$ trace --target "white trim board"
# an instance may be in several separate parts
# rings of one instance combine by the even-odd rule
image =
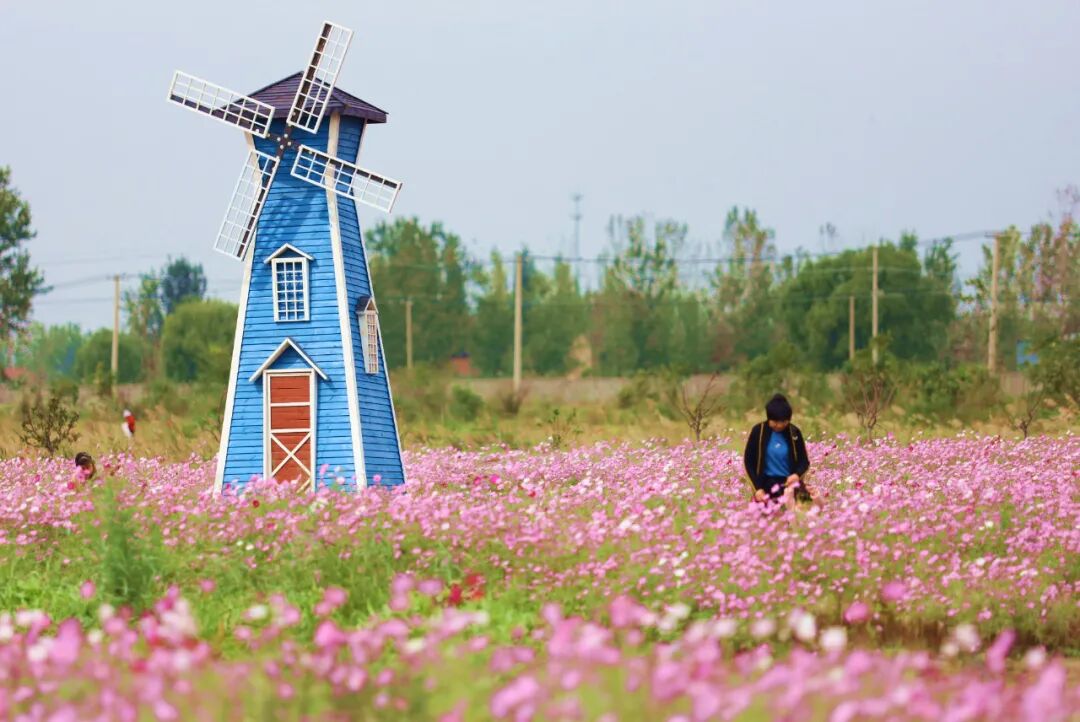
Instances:
[[[269,264],[278,257],[287,252],[291,252],[304,258],[311,262],[315,259],[312,256],[298,249],[291,244],[285,243],[272,254],[264,261],[264,264]]]
[[[245,327],[246,313],[257,235],[257,231],[251,239],[246,250],[246,257],[243,261],[243,274],[230,370],[224,413],[223,426],[219,447],[218,460],[215,476],[213,491],[216,496],[222,493],[227,454],[231,432],[231,423],[234,410],[236,389],[239,372],[240,358]],[[255,149],[254,137],[248,132],[245,136],[248,145],[251,150]]]
[[[306,364],[320,376],[325,381],[329,381],[328,377],[292,339],[287,337],[267,359],[263,362],[249,379],[250,382],[254,382],[290,347],[299,354]]]
[[[351,333],[351,322],[352,314],[349,308],[337,198],[332,190],[327,189],[326,193],[339,318],[346,385],[356,480],[358,488],[366,488],[367,479],[359,409],[359,399],[356,372],[356,364]],[[329,120],[327,154],[336,158],[341,118],[340,113],[333,113]]]

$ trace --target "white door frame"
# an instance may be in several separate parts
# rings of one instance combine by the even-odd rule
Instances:
[[[270,398],[271,378],[292,376],[297,377],[307,377],[309,381],[309,402],[305,404],[301,402],[285,402],[273,403],[274,407],[310,405],[309,419],[310,429],[275,429],[274,433],[308,433],[310,448],[309,460],[310,490],[315,491],[316,475],[316,431],[317,425],[316,404],[317,400],[315,374],[313,370],[286,370],[274,371],[268,370],[263,373],[263,428],[264,478],[271,478],[276,471],[272,466],[272,446],[275,442],[284,449],[284,445],[271,437],[271,403]],[[278,470],[292,457],[302,468],[306,465],[292,451],[286,450],[286,458],[278,466]],[[302,440],[296,447],[303,446]]]

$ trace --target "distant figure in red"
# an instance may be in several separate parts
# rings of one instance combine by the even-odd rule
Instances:
[[[135,418],[130,410],[124,410],[124,421],[122,425],[122,431],[128,439],[133,438],[135,431]]]

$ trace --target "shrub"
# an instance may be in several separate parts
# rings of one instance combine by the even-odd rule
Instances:
[[[870,440],[882,414],[891,404],[897,389],[897,372],[895,360],[883,354],[878,363],[873,362],[869,349],[858,353],[842,377],[842,392],[846,408],[856,415],[867,436]]]
[[[469,388],[455,384],[451,390],[450,410],[452,415],[461,420],[469,422],[474,421],[480,414],[484,406],[484,399]]]
[[[21,441],[31,447],[43,450],[50,455],[54,455],[62,446],[72,443],[78,439],[78,435],[73,429],[80,415],[67,397],[52,393],[46,402],[39,392],[32,401],[24,397],[20,406],[21,425],[18,434]]]
[[[395,408],[403,420],[417,421],[432,417],[439,417],[445,412],[448,401],[449,376],[446,371],[427,364],[418,364],[411,370],[399,370],[395,372],[393,389]]]
[[[931,420],[958,419],[965,422],[989,417],[1002,403],[1000,384],[984,367],[973,365],[950,366],[940,363],[906,367],[901,374],[907,410],[918,418]]]
[[[1031,378],[1047,390],[1056,402],[1062,405],[1070,405],[1075,409],[1080,409],[1080,335],[1069,339],[1054,339],[1044,343],[1037,347],[1039,358],[1031,370]]]
[[[577,412],[574,408],[567,414],[563,415],[559,408],[554,408],[548,416],[539,425],[546,425],[549,432],[549,440],[553,449],[561,449],[568,442],[580,435],[582,430],[576,423]]]

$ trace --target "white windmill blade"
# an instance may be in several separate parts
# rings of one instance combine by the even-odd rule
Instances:
[[[169,89],[168,100],[196,112],[208,115],[230,125],[240,128],[263,138],[267,136],[274,111],[273,107],[255,99],[180,71],[176,71]]]
[[[291,172],[293,176],[389,213],[403,184],[399,181],[372,172],[304,145],[300,145]]]
[[[318,38],[310,61],[303,74],[287,120],[289,124],[313,133],[317,132],[352,37],[352,30],[330,22],[325,22]]]
[[[255,150],[250,150],[214,245],[214,249],[239,260],[243,259],[254,235],[263,204],[278,166],[278,158]]]

